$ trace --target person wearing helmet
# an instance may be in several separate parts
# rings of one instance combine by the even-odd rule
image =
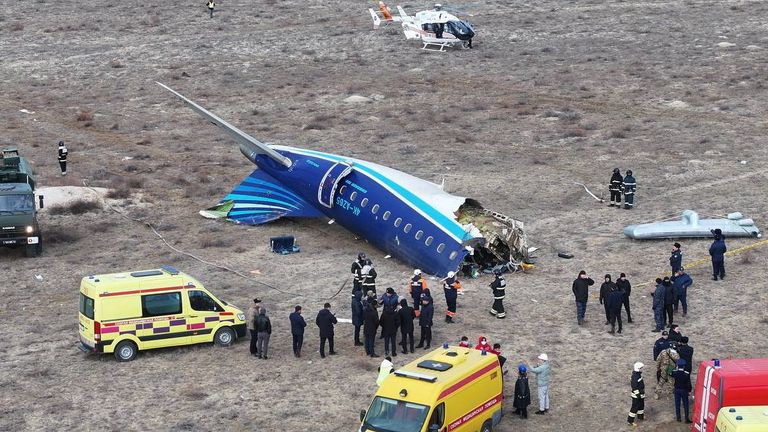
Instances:
[[[362,290],[362,269],[365,265],[367,259],[365,253],[359,253],[357,258],[352,264],[351,268],[351,272],[353,276],[353,293],[358,290]]]
[[[635,419],[644,420],[644,410],[645,388],[642,376],[642,371],[644,364],[640,362],[636,362],[633,367],[633,371],[631,377],[631,399],[631,407],[627,419],[629,426],[636,427]]]
[[[492,291],[492,294],[494,299],[492,307],[490,310],[491,315],[492,315],[499,319],[504,319],[506,315],[503,303],[505,296],[506,281],[502,273],[501,269],[494,269],[495,278],[494,281],[489,285]]]
[[[376,283],[377,273],[370,260],[368,259],[365,263],[361,270],[361,284],[362,290],[366,293],[372,292],[376,295]]]
[[[685,423],[691,424],[689,413],[689,399],[692,388],[690,374],[686,368],[687,362],[681,358],[677,360],[677,368],[674,373],[674,394],[676,418],[677,422],[681,422],[680,408],[681,402],[683,406],[685,415]]]
[[[442,9],[442,4],[438,3],[435,3],[434,6],[434,10],[437,11],[441,11]]]
[[[445,279],[443,279],[443,285],[447,306],[445,318],[445,323],[454,323],[454,319],[456,314],[458,291],[461,287],[461,285],[453,271],[449,271]]]
[[[609,184],[610,202],[609,206],[615,206],[619,208],[621,207],[621,195],[623,184],[623,177],[621,176],[619,168],[614,168]]]
[[[542,415],[549,411],[549,395],[550,373],[550,365],[548,361],[548,356],[546,353],[542,353],[537,357],[538,363],[537,367],[532,367],[526,365],[529,371],[537,375],[537,380],[539,404],[539,410],[534,413],[537,414]]]
[[[421,299],[421,293],[427,287],[426,280],[423,278],[421,269],[415,269],[413,273],[413,277],[409,280],[409,292],[412,298],[416,315],[418,318]]]
[[[624,209],[632,209],[634,206],[634,195],[636,191],[637,185],[636,181],[632,174],[632,170],[627,170],[626,175],[623,180],[622,184],[624,195],[624,203],[625,201]]]
[[[60,166],[61,174],[64,177],[67,173],[67,164],[68,150],[65,145],[63,141],[59,141],[58,146],[58,162]]]
[[[523,364],[518,365],[518,376],[515,384],[513,404],[514,409],[513,414],[519,414],[522,419],[527,419],[527,409],[531,402],[529,383],[528,382],[527,367]]]

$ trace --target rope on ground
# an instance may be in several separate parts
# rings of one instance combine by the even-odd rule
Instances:
[[[85,187],[90,190],[111,210],[127,220],[141,224],[147,227],[170,249],[180,254],[187,256],[204,264],[230,272],[243,278],[279,292],[285,294],[301,297],[301,294],[296,293],[283,290],[270,284],[260,281],[238,270],[206,260],[195,255],[175,247],[168,242],[163,235],[159,233],[153,224],[144,220],[130,217],[110,204],[106,200],[102,199],[100,194],[93,187],[89,186],[86,179],[83,179],[82,182]]]
[[[726,252],[725,256],[732,256],[737,255],[743,252],[763,246],[768,244],[768,240],[763,240],[735,249]],[[685,265],[684,268],[687,269],[699,267],[712,261],[707,258],[697,260]],[[650,282],[646,282],[633,286],[636,287],[640,287],[652,285],[655,281]]]

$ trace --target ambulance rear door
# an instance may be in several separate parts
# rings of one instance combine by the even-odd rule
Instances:
[[[699,387],[697,382],[697,390],[695,397],[700,401],[701,405],[696,405],[700,408],[695,410],[694,415],[694,425],[693,430],[697,432],[715,432],[718,411],[719,411],[722,399],[721,391],[722,379],[719,369],[708,363],[706,366],[702,365],[703,371],[700,370],[699,380],[704,380],[699,395]]]

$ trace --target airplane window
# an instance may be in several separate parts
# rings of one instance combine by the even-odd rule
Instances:
[[[368,198],[363,198],[360,204],[362,208],[363,207],[366,207],[368,202],[369,202]]]
[[[415,235],[415,239],[418,240],[420,240],[423,236],[424,232],[421,230],[419,230]]]
[[[425,245],[428,246],[430,246],[434,240],[432,236],[429,236],[425,241]]]
[[[458,253],[457,251],[454,251],[450,253],[449,258],[450,260],[454,260],[457,257]]]
[[[394,223],[395,228],[400,226],[402,222],[402,218],[397,218]]]
[[[385,220],[385,221],[389,219],[391,215],[391,212],[389,211],[385,211],[385,213],[383,215],[383,220]]]
[[[347,186],[346,185],[342,185],[339,189],[338,193],[341,194],[343,194],[346,190]]]
[[[412,228],[412,223],[411,225],[410,223],[405,225],[404,230],[405,233],[409,233],[410,232]]]
[[[378,204],[376,204],[372,207],[371,212],[374,214],[376,214],[378,211],[380,207]]]
[[[438,253],[442,253],[445,249],[445,245],[446,244],[442,243],[438,245],[437,250]]]
[[[350,201],[354,201],[355,200],[357,196],[357,192],[355,191],[353,191],[350,196]]]

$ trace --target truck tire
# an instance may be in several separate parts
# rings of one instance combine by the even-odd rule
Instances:
[[[118,343],[114,351],[114,355],[118,362],[123,362],[132,361],[137,355],[138,350],[136,345],[131,341],[125,340]]]
[[[37,244],[29,245],[25,246],[25,256],[28,257],[34,258],[39,257],[42,253],[42,238],[40,238],[38,243]]]
[[[483,423],[480,432],[492,432],[493,430],[493,426],[492,419],[491,421],[490,419]]]
[[[214,342],[217,346],[226,347],[231,346],[235,339],[235,334],[233,330],[229,327],[222,327],[215,333],[214,338]]]

